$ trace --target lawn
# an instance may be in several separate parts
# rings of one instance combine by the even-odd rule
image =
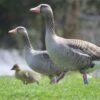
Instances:
[[[100,78],[93,78],[89,79],[89,83],[88,85],[84,85],[82,80],[82,76],[79,74],[77,74],[73,73],[75,74],[66,75],[64,79],[63,79],[57,84],[49,84],[49,82],[48,78],[45,76],[44,75],[40,81],[40,85],[38,85],[35,83],[27,85],[24,85],[20,82],[22,81],[17,80],[15,77],[11,76],[1,76],[0,79],[0,100],[100,100]]]

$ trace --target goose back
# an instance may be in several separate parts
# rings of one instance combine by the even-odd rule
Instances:
[[[96,45],[91,43],[87,41],[80,40],[76,39],[78,40],[74,39],[68,39],[67,42],[68,40],[67,44],[68,42],[68,46],[77,50],[80,50],[82,53],[87,54],[91,57],[93,61],[96,60],[100,60],[100,47],[96,46]]]

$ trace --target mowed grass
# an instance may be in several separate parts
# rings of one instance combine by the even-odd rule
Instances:
[[[17,80],[15,77],[11,76],[4,76],[0,77],[0,100],[100,100],[100,78],[93,78],[89,79],[89,83],[88,85],[84,85],[83,83],[82,76],[79,74],[74,74],[67,75],[57,84],[49,84],[49,81],[47,77],[45,76],[44,75],[40,81],[40,85],[38,85],[35,83],[27,85],[23,85],[21,81]]]

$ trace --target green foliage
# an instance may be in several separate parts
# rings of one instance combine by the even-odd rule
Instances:
[[[66,75],[64,79],[61,80],[58,84],[54,84],[50,85],[48,82],[47,76],[46,78],[44,75],[40,81],[40,85],[35,84],[37,83],[27,85],[23,85],[21,81],[17,80],[13,77],[6,76],[0,77],[0,100],[100,100],[100,78],[93,78],[89,79],[89,83],[88,85],[84,85],[82,79],[82,77],[78,74],[69,74],[71,75]]]
[[[42,3],[45,3],[50,4],[53,9],[56,25],[57,30],[61,32],[60,35],[60,36],[64,36],[64,33],[66,33],[68,35],[66,32],[64,32],[64,28],[63,28],[65,25],[65,30],[67,26],[66,25],[67,22],[63,20],[65,19],[64,16],[65,14],[67,17],[68,11],[68,2],[72,1],[76,1],[74,0],[9,0],[0,0],[0,45],[6,45],[8,47],[13,47],[11,46],[16,44],[15,43],[14,41],[18,41],[13,38],[12,40],[11,37],[7,35],[9,29],[10,29],[17,26],[22,25],[29,28],[33,28],[33,30],[39,30],[40,33],[42,30],[41,26],[38,26],[42,24],[41,17],[41,16],[37,14],[31,12],[28,10],[32,7],[34,7]],[[100,14],[100,9],[99,11],[100,5],[100,1],[98,0],[79,0],[81,3],[80,9],[81,13],[90,14]],[[4,44],[2,42],[3,40]],[[38,37],[37,35],[36,37]]]
[[[39,1],[35,0],[9,0],[11,1],[5,0],[0,0],[0,17],[1,15],[0,20],[0,44],[6,45],[8,47],[12,47],[10,43],[14,44],[15,46],[15,42],[11,40],[15,40],[17,43],[17,40],[9,38],[9,36],[7,34],[9,29],[13,29],[12,28],[17,26],[22,25],[26,27],[32,28],[36,30],[39,30],[40,28],[40,32],[42,30],[40,25],[42,24],[40,24],[41,22],[41,18],[40,20],[41,16],[40,15],[33,13],[28,10],[32,7],[38,6],[37,5],[42,3],[46,3],[51,5],[55,13],[57,9],[58,11],[56,12],[60,12],[59,11],[61,12],[62,11],[60,9],[62,9],[64,8],[62,7],[59,8],[59,6],[63,6],[64,0],[60,1],[62,0],[37,0]],[[4,44],[1,42],[3,39]],[[61,15],[60,13],[59,17]],[[36,42],[33,40],[32,40],[32,41]],[[40,42],[39,46],[41,44]],[[5,41],[4,39],[5,37]]]

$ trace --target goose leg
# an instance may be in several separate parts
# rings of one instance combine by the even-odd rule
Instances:
[[[88,84],[87,74],[85,73],[83,73],[83,78],[84,84]]]
[[[26,81],[22,80],[23,84],[26,84]]]
[[[52,77],[54,76],[49,76],[50,80],[50,84],[54,83],[58,83],[65,75],[65,72],[61,72],[58,76]]]
[[[52,84],[52,83],[56,83],[56,77],[49,75],[50,81],[49,83]]]
[[[57,83],[65,76],[65,72],[61,72],[59,76],[57,77],[56,82]]]
[[[26,86],[28,83],[26,80],[25,82]]]

